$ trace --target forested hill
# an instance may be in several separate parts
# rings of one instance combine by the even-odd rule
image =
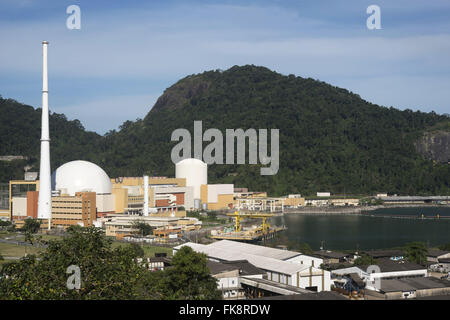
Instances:
[[[192,134],[194,120],[203,120],[203,131],[209,128],[218,128],[225,136],[225,129],[267,128],[280,130],[280,168],[276,176],[260,176],[259,165],[209,165],[209,182],[233,183],[239,187],[247,187],[251,190],[268,191],[272,196],[290,193],[313,194],[317,191],[330,191],[334,193],[357,193],[390,192],[401,194],[449,194],[450,169],[448,163],[434,163],[417,153],[415,144],[428,129],[449,121],[448,117],[435,114],[381,107],[367,102],[351,92],[311,79],[306,79],[292,75],[284,76],[263,67],[249,66],[235,67],[225,71],[210,71],[186,77],[167,89],[144,119],[125,122],[118,132],[112,131],[100,138],[91,133],[86,133],[77,125],[79,137],[87,137],[85,154],[65,154],[66,158],[93,160],[104,168],[111,177],[148,174],[174,176],[174,168],[170,156],[172,147],[177,143],[170,141],[173,130],[186,127]],[[52,139],[52,156],[54,161],[58,161],[53,151],[58,148]],[[0,108],[0,118],[4,114]]]
[[[22,104],[12,99],[3,99],[0,95],[0,156],[9,155],[22,156],[29,158],[25,160],[5,161],[0,161],[0,183],[7,182],[11,179],[23,179],[24,171],[24,166],[31,166],[30,171],[39,171],[40,140],[41,130],[41,109],[35,109],[30,106]],[[51,166],[52,170],[64,163],[78,158],[82,158],[96,162],[101,161],[101,154],[97,152],[101,149],[102,137],[96,133],[92,132],[86,132],[81,124],[78,120],[70,121],[63,114],[51,113],[49,120],[51,144]]]

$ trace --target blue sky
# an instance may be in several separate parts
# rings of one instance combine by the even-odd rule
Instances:
[[[66,114],[69,119],[79,119],[86,129],[102,133],[115,129],[126,120],[143,118],[166,88],[184,76],[213,69],[227,69],[234,65],[254,64],[264,66],[281,73],[313,78],[346,88],[373,103],[405,109],[450,113],[450,0],[421,1],[335,0],[311,1],[291,0],[229,1],[176,0],[156,1],[92,1],[0,0],[0,95],[37,107],[41,106],[41,40],[49,40],[49,72],[50,110]],[[66,8],[73,3],[81,7],[81,30],[66,29]],[[381,30],[370,30],[366,28],[367,8],[371,3],[381,7]]]

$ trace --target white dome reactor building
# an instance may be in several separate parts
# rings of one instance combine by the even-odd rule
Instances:
[[[112,191],[112,184],[110,179],[104,170],[96,164],[87,161],[79,160],[75,160],[64,164],[55,170],[52,176],[52,190],[59,191],[64,194],[74,196],[76,192],[96,192],[98,196],[99,194],[110,194]]]
[[[186,186],[194,188],[193,197],[195,199],[201,199],[201,194],[200,190],[202,185],[207,185],[207,164],[201,160],[192,158],[182,160],[175,165],[175,171],[176,178],[186,178]]]

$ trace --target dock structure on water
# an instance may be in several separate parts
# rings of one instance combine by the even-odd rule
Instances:
[[[227,214],[227,216],[232,216],[235,222],[234,225],[234,229],[228,230],[225,228],[221,231],[216,232],[211,234],[211,238],[221,240],[230,240],[251,242],[260,240],[264,240],[273,238],[276,234],[276,233],[287,229],[283,226],[279,227],[277,226],[273,227],[268,223],[268,219],[274,216],[274,214],[264,213],[244,213],[236,211],[234,214],[232,213]],[[253,228],[243,229],[242,224],[242,220],[247,218],[254,219],[262,219],[262,224]]]

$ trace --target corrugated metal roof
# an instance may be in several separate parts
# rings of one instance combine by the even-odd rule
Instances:
[[[381,281],[381,290],[384,292],[409,291],[418,290],[440,288],[445,288],[450,287],[450,282],[445,280],[441,280],[436,278],[430,277],[418,277],[416,278],[394,279],[387,280],[383,279]]]
[[[427,249],[427,256],[432,257],[438,257],[450,253],[450,251],[446,251],[438,249],[430,248],[431,249]]]
[[[381,272],[397,272],[406,271],[421,270],[425,270],[426,272],[427,267],[414,263],[405,260],[395,261],[385,258],[380,258],[382,259],[377,259],[377,260],[375,264],[376,265],[380,268]],[[363,270],[367,270],[368,266],[369,265],[359,266]]]
[[[282,260],[290,259],[290,258],[301,255],[301,253],[292,251],[274,248],[234,241],[228,240],[222,240],[213,243],[209,245],[209,246],[218,250],[232,250],[237,252],[248,253],[255,255],[273,258],[275,259]]]
[[[309,269],[309,266],[279,260],[272,258],[237,251],[233,251],[229,249],[219,249],[216,247],[209,245],[203,245],[190,242],[173,248],[177,250],[184,246],[189,246],[195,251],[205,253],[209,257],[215,259],[224,261],[241,260],[246,260],[257,267],[269,271],[291,275],[299,272],[303,272]],[[317,270],[317,268],[313,268],[313,270]]]

